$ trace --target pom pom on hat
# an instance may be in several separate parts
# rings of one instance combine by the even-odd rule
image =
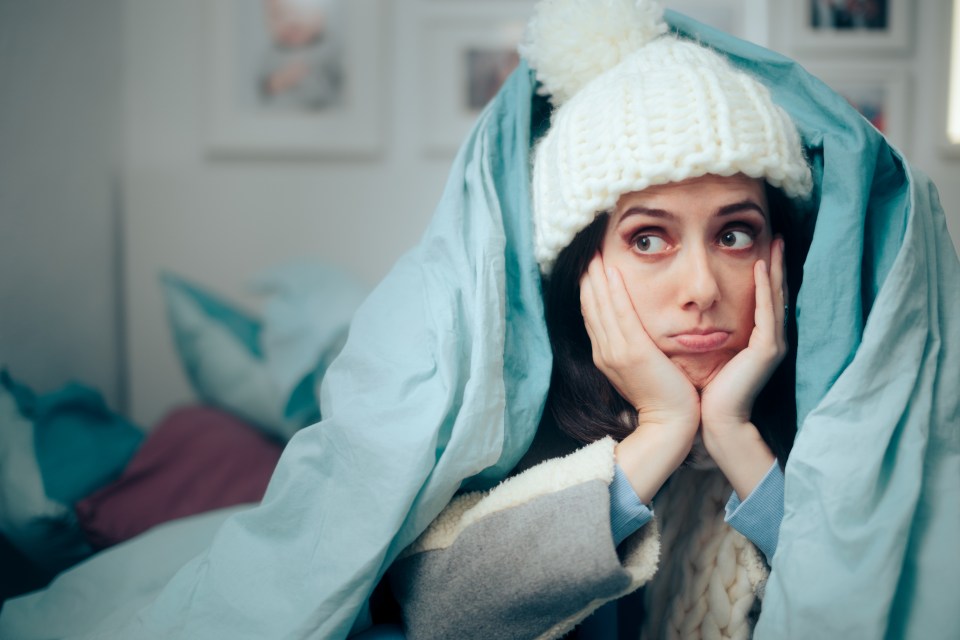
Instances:
[[[643,0],[591,0],[584,2],[565,0],[542,0],[537,6],[520,48],[520,53],[536,71],[542,93],[549,95],[553,105],[558,108],[590,81],[618,64],[627,56],[667,31],[662,9],[655,3]]]
[[[548,275],[559,253],[601,212],[611,211],[622,194],[709,174],[727,176],[739,173],[766,181],[792,198],[809,196],[813,182],[796,127],[785,111],[774,103],[766,87],[752,76],[733,67],[723,56],[697,43],[667,34],[660,7],[652,0],[541,0],[527,33],[528,41],[521,49],[556,108],[549,129],[535,151],[532,181],[535,255],[543,272]]]

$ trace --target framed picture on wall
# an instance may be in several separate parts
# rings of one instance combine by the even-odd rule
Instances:
[[[450,13],[426,18],[422,25],[420,65],[423,85],[421,95],[422,130],[425,148],[428,152],[451,153],[459,147],[484,107],[496,94],[503,83],[520,62],[517,49],[533,7],[533,2],[520,2],[480,13],[476,12]]]
[[[332,157],[373,155],[380,150],[382,131],[382,38],[377,31],[385,22],[379,0],[207,0],[207,65],[204,81],[206,150],[215,156]]]
[[[832,53],[844,50],[873,50],[902,51],[909,46],[911,0],[790,0],[791,10],[788,14],[787,32],[791,37],[791,43],[795,49],[808,52],[826,51]]]
[[[832,65],[821,68],[811,67],[809,71],[818,77],[851,104],[895,146],[905,153],[909,151],[907,147],[909,140],[908,124],[909,120],[909,81],[907,71],[886,65],[856,64],[858,65]]]

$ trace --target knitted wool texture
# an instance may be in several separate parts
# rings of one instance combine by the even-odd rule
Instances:
[[[545,0],[539,4],[521,50],[556,107],[549,130],[535,150],[532,191],[536,257],[543,273],[549,273],[559,252],[600,213],[612,210],[621,195],[655,185],[676,182],[709,174],[728,176],[740,173],[769,182],[790,197],[806,197],[812,189],[812,179],[795,126],[785,111],[773,103],[768,90],[754,78],[733,68],[724,58],[703,46],[668,34],[659,7],[650,0]],[[637,32],[630,42],[636,49],[624,55],[622,37],[625,22]],[[593,60],[572,64],[580,54]],[[577,89],[591,69],[594,77]],[[555,58],[561,50],[566,52],[559,64]]]
[[[742,535],[724,522],[724,507],[732,489],[721,472],[683,469],[675,474],[656,500],[661,536],[661,561],[659,571],[645,587],[645,616],[641,636],[645,640],[745,640],[751,636],[757,610],[756,606],[768,573],[758,550]]]

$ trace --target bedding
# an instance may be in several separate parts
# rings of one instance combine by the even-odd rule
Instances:
[[[7,602],[0,612],[0,638],[7,640],[30,638],[66,638],[86,634],[97,628],[101,631],[121,625],[153,599],[158,591],[182,565],[208,545],[217,530],[227,518],[248,509],[251,505],[237,505],[163,524],[129,541],[119,544],[108,551],[97,554],[56,577],[48,588]]]
[[[72,509],[73,502],[116,478],[139,447],[143,438],[142,430],[109,409],[98,391],[74,382],[50,393],[38,394],[3,370],[0,374],[0,534],[41,573],[50,575],[71,566],[92,552],[82,533]]]
[[[188,407],[174,412],[151,431],[142,449],[143,432],[107,407],[97,390],[75,383],[41,396],[3,370],[0,374],[0,498],[0,560],[7,569],[0,584],[4,600],[46,584],[52,576],[86,558],[96,550],[126,540],[162,522],[241,502],[259,502],[285,441],[291,433],[318,418],[317,385],[345,341],[350,318],[366,292],[366,286],[341,269],[313,260],[301,260],[265,269],[252,278],[251,289],[265,300],[263,314],[249,313],[219,295],[173,274],[164,274],[162,282],[178,353],[199,395],[232,412],[209,406]],[[264,416],[257,424],[239,416]],[[264,398],[274,411],[263,411]],[[244,392],[258,386],[257,393]]]
[[[266,433],[284,442],[304,425],[286,419],[283,414],[287,400],[281,396],[265,365],[260,340],[263,322],[207,290],[171,274],[164,274],[162,281],[167,312],[176,350],[188,380],[200,400],[232,412],[256,425]],[[307,398],[306,413],[312,413],[311,398]]]
[[[35,566],[7,540],[4,536],[0,535],[0,566],[4,567],[4,571],[0,572],[0,610],[3,606],[3,602],[10,598],[39,589],[47,585],[53,576]]]
[[[262,345],[266,365],[282,396],[289,398],[283,412],[285,418],[306,425],[319,419],[316,395],[322,377],[345,343],[351,317],[369,292],[369,288],[350,273],[333,265],[311,260],[299,260],[264,269],[251,278],[250,289],[264,299]]]
[[[259,502],[280,456],[281,446],[227,412],[206,406],[190,406],[173,410],[151,430],[145,441],[118,479],[77,502],[74,507],[78,521],[87,541],[97,550],[129,539],[161,523],[238,504]]]
[[[45,479],[70,470],[70,465],[29,473],[31,459],[24,434],[29,435],[33,424],[22,417],[13,396],[30,400],[32,406],[50,404],[52,397],[61,401],[78,387],[71,384],[39,404],[29,388],[0,373],[0,497],[0,521],[7,525],[19,515],[18,529],[8,528],[19,548],[0,535],[0,609],[6,600],[45,586],[57,572],[75,566],[82,576],[91,569],[82,562],[98,550],[128,540],[163,523],[240,504],[252,504],[260,501],[283,447],[228,412],[204,405],[188,406],[174,410],[144,436],[137,428],[137,441],[143,440],[127,463],[126,456],[111,460],[108,455],[124,442],[122,435],[99,425],[99,436],[116,439],[102,442],[102,458],[89,446],[98,444],[89,437],[98,427],[73,418],[64,421],[64,406],[59,409],[59,429],[65,437],[45,440],[45,446],[58,450],[51,460],[62,460],[66,454],[87,455],[86,466],[96,469],[92,476],[101,482],[83,481],[71,496],[60,496],[68,502],[40,498]],[[97,398],[96,406],[104,410],[98,393],[82,387],[81,398]],[[95,572],[101,556],[93,555]],[[119,478],[111,478],[125,464]],[[28,416],[46,415],[29,410]],[[7,449],[12,442],[23,445]],[[90,486],[94,492],[82,496]]]
[[[81,608],[54,609],[62,582],[41,593],[10,601],[0,614],[0,634],[15,627],[19,638],[55,637],[64,629],[74,629],[73,637],[159,638],[280,637],[344,637],[349,631],[390,559],[416,537],[468,477],[471,487],[491,486],[516,464],[533,437],[549,379],[550,359],[530,230],[527,193],[531,82],[525,70],[506,85],[504,96],[485,111],[476,134],[460,152],[442,201],[422,243],[404,258],[356,311],[342,352],[324,375],[320,391],[324,420],[295,433],[288,443],[260,506],[228,517],[214,535],[207,528],[206,548],[175,571],[116,576],[138,600],[132,605],[109,587],[116,616],[92,626],[86,612],[75,628],[64,621]],[[60,577],[76,583],[106,579],[120,545],[102,552]],[[104,604],[96,601],[89,609],[103,612]],[[90,589],[75,597],[99,597]]]
[[[204,402],[231,412],[283,443],[301,428],[319,419],[320,412],[317,387],[327,368],[344,344],[351,316],[367,292],[367,288],[354,277],[341,269],[316,261],[302,260],[265,269],[252,278],[251,290],[264,298],[264,310],[260,315],[249,312],[206,288],[171,273],[163,274],[161,281],[176,352],[195,393]]]
[[[369,625],[366,600],[391,561],[422,532],[459,488],[487,488],[505,475],[530,444],[543,404],[551,364],[540,305],[539,274],[530,250],[527,161],[529,146],[549,117],[523,62],[476,124],[458,155],[438,209],[420,244],[402,259],[357,311],[343,350],[322,379],[323,421],[296,432],[285,449],[262,503],[204,527],[169,525],[188,539],[195,558],[182,553],[133,577],[115,562],[122,549],[152,553],[150,533],[96,556],[63,576],[47,590],[9,603],[0,616],[0,634],[16,631],[15,637],[164,638],[342,638]],[[798,306],[799,327],[797,400],[802,424],[785,473],[785,515],[755,637],[950,637],[960,628],[960,612],[953,601],[960,585],[960,500],[960,364],[960,269],[933,186],[842,99],[787,59],[668,12],[672,27],[713,47],[758,76],[799,125],[816,181],[815,196],[797,213],[812,236]],[[113,600],[106,610],[101,594],[70,592],[68,584],[96,580]],[[72,609],[56,606],[69,597],[77,597]]]

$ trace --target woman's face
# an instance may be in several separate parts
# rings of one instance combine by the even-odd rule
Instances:
[[[606,230],[601,249],[604,265],[618,268],[644,327],[656,345],[683,371],[698,389],[702,389],[735,354],[747,346],[754,324],[755,290],[753,267],[759,258],[769,262],[771,239],[770,219],[763,181],[741,175],[722,177],[709,175],[625,194],[619,199]]]

